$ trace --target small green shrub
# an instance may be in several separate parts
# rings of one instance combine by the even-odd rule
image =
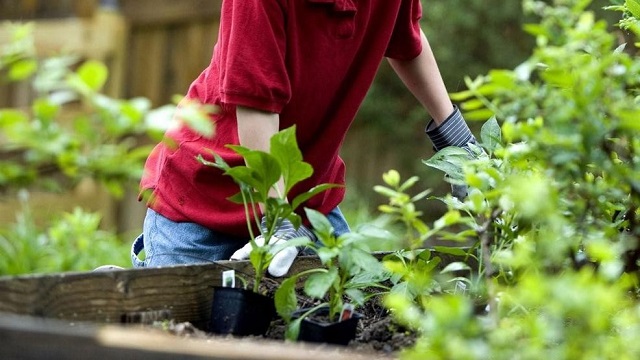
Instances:
[[[370,241],[372,237],[387,235],[383,233],[352,232],[336,237],[332,225],[325,216],[314,210],[307,209],[306,213],[318,239],[318,243],[310,243],[306,246],[317,254],[323,267],[306,270],[291,276],[282,282],[275,295],[275,301],[277,312],[288,324],[286,337],[291,340],[297,340],[301,321],[321,308],[328,307],[328,322],[334,322],[340,321],[338,317],[349,300],[356,305],[362,305],[370,298],[380,293],[390,291],[382,282],[389,277],[378,260],[372,253]],[[319,304],[305,310],[303,314],[294,319],[293,314],[298,310],[298,302],[296,294],[296,288],[301,278],[305,278],[304,283],[304,291],[310,298],[321,300]]]
[[[144,162],[152,147],[144,139],[148,136],[159,138],[175,112],[189,125],[206,134],[213,134],[214,128],[207,115],[215,109],[195,103],[184,103],[178,108],[172,104],[153,110],[147,98],[136,98],[127,100],[111,98],[100,92],[108,77],[108,68],[100,62],[92,60],[83,61],[72,55],[63,55],[41,59],[35,50],[31,24],[8,24],[12,37],[11,42],[0,44],[0,80],[26,83],[35,97],[29,106],[24,108],[0,108],[0,192],[5,197],[16,196],[25,189],[34,189],[63,193],[87,178],[95,180],[108,189],[113,196],[120,197],[127,185],[140,180]],[[109,263],[124,265],[128,263],[128,246],[117,240],[115,234],[100,230],[100,216],[77,209],[71,214],[52,214],[47,224],[36,226],[29,210],[26,206],[18,216],[17,224],[0,225],[0,245],[5,251],[0,252],[0,275],[18,274],[28,272],[83,270]]]
[[[130,245],[119,240],[115,234],[100,229],[101,216],[96,213],[88,213],[77,207],[73,212],[60,214],[49,223],[48,229],[43,229],[35,224],[28,204],[26,192],[22,192],[22,209],[17,215],[16,222],[0,229],[0,276],[33,273],[45,273],[67,271],[88,271],[107,264],[125,267],[130,264],[129,251]]]
[[[448,173],[451,182],[464,182],[472,187],[464,203],[450,197],[440,198],[451,212],[459,213],[463,232],[475,234],[479,269],[469,276],[470,293],[463,295],[450,292],[418,300],[395,293],[386,298],[386,304],[400,322],[419,331],[421,336],[415,347],[404,353],[403,358],[464,359],[634,359],[640,357],[640,347],[635,339],[639,336],[640,308],[637,297],[640,265],[640,236],[638,206],[640,202],[640,143],[638,139],[640,112],[639,84],[640,60],[633,52],[616,42],[618,38],[604,21],[597,19],[588,0],[558,0],[551,2],[524,0],[526,10],[540,17],[540,23],[527,25],[524,29],[535,37],[536,46],[530,58],[513,70],[494,70],[483,76],[466,80],[467,90],[454,94],[469,119],[491,119],[485,126],[494,127],[500,122],[500,132],[482,139],[482,145],[489,156],[466,160],[450,155],[463,154],[459,149],[447,149],[425,163]],[[629,0],[615,9],[625,10],[622,26],[636,23],[632,19],[638,0]],[[487,311],[478,312],[477,299],[484,299]]]
[[[288,220],[297,228],[302,224],[302,218],[296,211],[306,200],[336,185],[328,184],[321,184],[297,195],[294,199],[288,199],[289,192],[295,185],[311,176],[313,172],[311,165],[303,161],[303,156],[297,144],[295,133],[295,126],[276,133],[270,140],[270,152],[253,150],[237,145],[226,145],[244,158],[246,165],[231,167],[218,155],[214,153],[215,162],[208,161],[201,154],[197,158],[202,164],[219,168],[239,185],[240,192],[229,200],[244,205],[252,252],[249,259],[254,271],[253,291],[258,292],[263,278],[275,254],[286,247],[307,245],[311,240],[307,238],[292,239],[282,244],[276,244],[273,240],[274,236],[284,220]],[[254,233],[254,229],[259,229],[264,242],[260,244],[255,239],[259,236]],[[279,189],[277,185],[282,178],[284,189]],[[262,211],[265,221],[263,230],[260,215]],[[271,190],[275,190],[276,195],[272,195]],[[263,212],[258,206],[263,205]]]

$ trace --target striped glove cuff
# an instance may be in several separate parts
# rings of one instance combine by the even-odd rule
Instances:
[[[306,237],[313,241],[317,240],[314,233],[309,229],[303,225],[300,225],[297,231],[291,221],[287,219],[283,219],[280,225],[274,234],[274,236],[280,239],[285,240],[289,240],[300,237]],[[266,231],[266,221],[264,216],[261,221],[261,227],[264,233]]]
[[[469,143],[476,143],[476,140],[465,121],[458,107],[454,105],[454,110],[450,116],[438,127],[433,119],[430,121],[425,130],[426,133],[434,145],[434,150],[437,151],[449,146],[465,147]]]

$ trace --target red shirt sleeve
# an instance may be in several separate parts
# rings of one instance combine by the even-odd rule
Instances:
[[[422,50],[420,21],[422,14],[421,0],[403,0],[401,6],[396,22],[390,42],[384,56],[400,60],[411,60],[420,54]]]
[[[281,0],[240,0],[238,1],[223,1],[221,14],[220,33],[218,44],[220,83],[220,101],[224,104],[239,105],[276,113],[280,113],[283,107],[291,99],[291,87],[285,61],[286,48],[285,17],[285,6]]]

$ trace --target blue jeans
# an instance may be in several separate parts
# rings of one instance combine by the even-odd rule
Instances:
[[[143,232],[133,243],[131,250],[132,265],[137,268],[144,267],[156,267],[183,264],[208,263],[219,260],[228,260],[234,252],[246,244],[250,240],[214,231],[195,223],[185,222],[175,222],[166,218],[152,210],[148,208],[143,226]],[[349,227],[341,211],[337,207],[326,216],[334,229],[334,235],[339,236],[350,231]],[[138,256],[144,248],[146,258],[142,261]]]

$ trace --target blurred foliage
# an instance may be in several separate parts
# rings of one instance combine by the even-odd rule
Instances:
[[[526,18],[519,1],[483,0],[460,0],[442,1],[423,1],[423,13],[422,26],[431,44],[447,87],[451,91],[458,91],[463,85],[463,76],[468,75],[474,76],[484,73],[493,68],[511,68],[525,60],[535,42],[521,30]],[[407,90],[385,60],[373,85],[358,114],[353,132],[368,134],[363,138],[377,139],[361,145],[365,146],[375,143],[378,151],[392,153],[393,165],[401,174],[416,174],[439,193],[448,190],[440,174],[422,166],[420,160],[433,153],[430,142],[423,131],[429,119],[427,113]],[[348,216],[353,210],[362,213],[359,202],[371,199],[370,203],[376,203],[379,198],[371,190],[379,177],[386,169],[381,167],[372,179],[356,172],[348,163],[349,188],[347,201],[343,209]],[[433,210],[424,208],[428,217],[434,217],[441,209],[436,206]],[[346,160],[358,161],[358,154],[344,154]],[[478,127],[471,123],[472,131],[476,131]]]
[[[136,137],[146,133],[145,115],[150,111],[150,103],[143,98],[126,101],[110,98],[98,93],[107,80],[108,72],[104,64],[94,61],[87,61],[74,68],[79,60],[71,56],[52,57],[38,61],[33,44],[31,25],[13,25],[11,30],[14,40],[2,48],[0,55],[0,70],[7,81],[31,81],[35,96],[29,109],[13,108],[0,109],[0,142],[3,156],[0,162],[0,190],[5,191],[22,187],[36,185],[55,190],[69,186],[53,175],[59,172],[65,175],[63,181],[78,181],[84,177],[93,177],[100,180],[116,195],[121,195],[123,183],[141,177],[141,164],[151,148],[137,144]]]
[[[104,95],[101,90],[108,78],[108,69],[102,62],[62,55],[40,59],[35,49],[31,24],[7,24],[12,40],[0,47],[0,80],[11,82],[21,82],[29,85],[29,93],[34,93],[30,108],[0,108],[0,191],[4,198],[20,196],[23,208],[17,215],[16,224],[0,224],[0,275],[40,271],[86,270],[105,263],[115,263],[126,266],[130,244],[119,241],[115,235],[99,230],[101,216],[78,209],[69,214],[50,214],[50,223],[39,226],[35,223],[26,200],[28,191],[36,189],[64,194],[85,179],[92,179],[106,187],[113,196],[122,196],[126,184],[140,181],[144,162],[152,147],[144,140],[149,136],[159,139],[170,122],[174,111],[179,111],[187,123],[205,134],[213,134],[214,128],[207,114],[214,109],[191,102],[152,109],[147,98],[117,99]]]
[[[478,0],[424,0],[422,25],[437,59],[441,73],[449,91],[456,92],[465,88],[464,77],[469,76],[473,78],[492,69],[511,69],[525,61],[535,45],[535,40],[523,30],[525,24],[536,19],[522,10],[522,1]],[[362,147],[376,143],[377,153],[390,153],[393,164],[385,163],[375,172],[361,173],[351,164],[364,160],[364,156],[351,153],[343,153],[348,167],[349,184],[348,197],[343,210],[351,218],[351,212],[363,213],[362,207],[377,203],[382,199],[371,190],[380,176],[390,165],[404,175],[417,175],[439,195],[450,190],[440,174],[422,166],[420,160],[433,154],[432,146],[423,131],[429,119],[427,113],[407,90],[385,60],[381,66],[379,73],[358,115],[352,131],[354,136],[347,136],[347,141],[360,142]],[[589,6],[597,15],[613,22],[617,14],[602,9],[606,2],[598,1]],[[436,205],[428,206],[424,204],[417,204],[428,218],[434,219],[444,210]],[[478,134],[481,123],[468,120],[474,134]],[[363,144],[362,138],[368,140]]]
[[[485,151],[470,160],[464,150],[452,147],[441,151],[426,162],[429,166],[447,172],[449,181],[469,184],[472,190],[464,203],[449,196],[438,198],[447,205],[449,211],[434,223],[458,224],[475,245],[460,259],[476,258],[480,266],[471,273],[462,267],[456,268],[455,275],[468,277],[465,294],[460,294],[453,285],[462,281],[458,276],[443,280],[441,294],[418,302],[412,297],[395,294],[386,297],[386,303],[400,322],[422,334],[416,346],[403,354],[406,359],[634,359],[640,358],[640,346],[635,340],[640,334],[640,306],[638,300],[640,277],[640,184],[640,145],[637,135],[640,128],[640,58],[631,43],[621,44],[619,33],[590,10],[591,0],[567,0],[543,1],[523,0],[524,8],[540,20],[524,27],[537,43],[527,60],[512,70],[496,69],[465,81],[467,89],[454,94],[454,98],[479,118],[494,114],[481,130],[481,144]],[[622,27],[638,20],[639,0],[626,0],[614,9],[623,11]],[[447,231],[436,235],[448,239],[456,239]],[[441,248],[435,250],[455,255],[455,250]]]
[[[125,267],[130,266],[129,243],[124,243],[113,233],[100,229],[101,215],[96,213],[88,213],[77,207],[73,212],[53,215],[48,228],[43,228],[35,223],[28,202],[28,193],[23,190],[20,194],[22,209],[18,214],[15,223],[0,227],[0,276],[8,275],[70,271],[85,271],[94,269],[102,265],[110,264]]]

